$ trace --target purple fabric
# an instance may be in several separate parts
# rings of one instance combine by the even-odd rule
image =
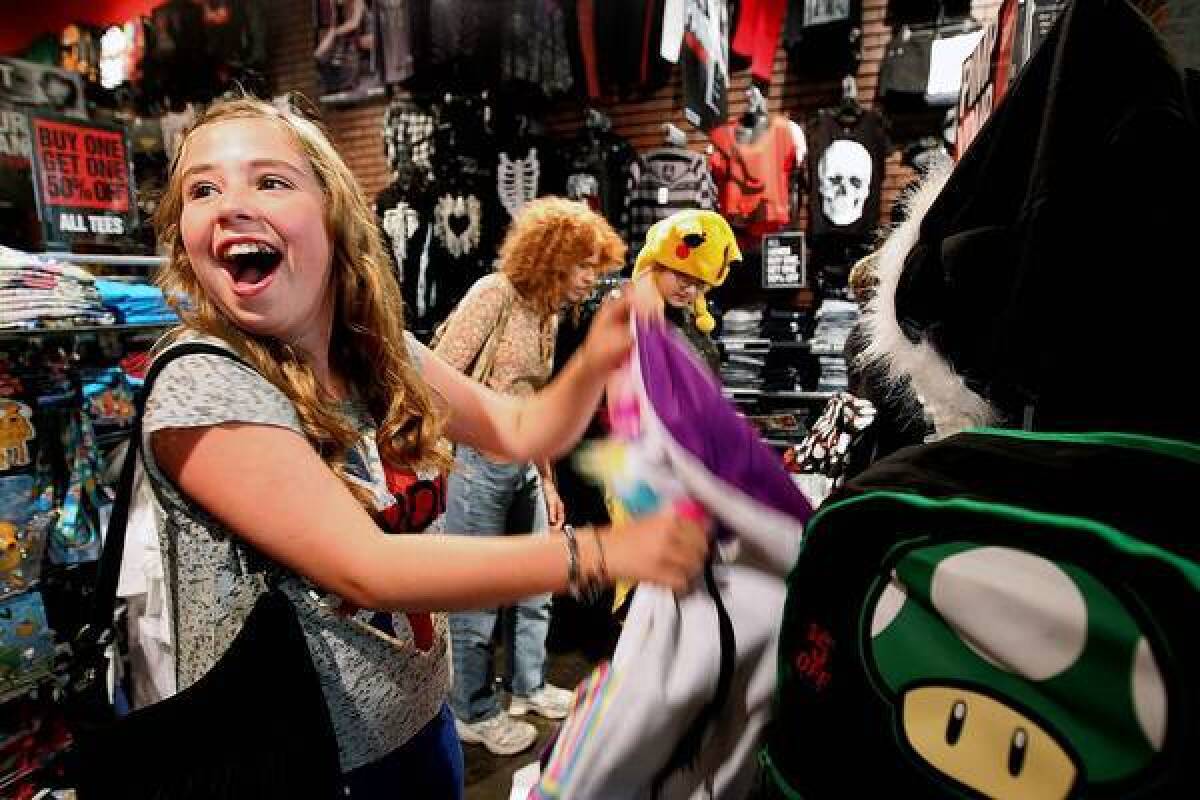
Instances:
[[[749,424],[721,394],[720,387],[677,334],[663,325],[649,325],[639,322],[637,328],[639,364],[646,395],[657,416],[675,441],[696,458],[715,476],[760,503],[803,522],[811,515],[811,508],[803,495],[790,479],[780,461]]]

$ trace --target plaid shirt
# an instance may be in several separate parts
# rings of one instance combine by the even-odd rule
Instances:
[[[398,171],[405,162],[409,162],[431,173],[432,170],[434,118],[432,114],[408,102],[398,101],[393,103],[385,110],[383,123],[385,150],[388,162],[393,172]]]
[[[705,155],[681,148],[665,147],[655,149],[643,154],[633,166],[629,205],[631,253],[639,252],[650,226],[678,211],[688,209],[717,209],[717,190],[708,169]]]

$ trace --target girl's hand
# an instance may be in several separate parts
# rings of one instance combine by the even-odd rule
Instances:
[[[685,591],[706,562],[709,546],[709,530],[711,523],[706,519],[687,519],[674,508],[638,519],[620,527],[604,529],[594,534],[601,537],[605,549],[610,578],[614,581],[623,580],[661,585],[677,592]]]
[[[632,292],[632,300],[636,317],[640,320],[648,322],[661,323],[665,318],[665,302],[657,287],[654,277],[653,271],[641,274],[628,285],[627,290]]]
[[[580,349],[587,370],[606,376],[624,363],[630,353],[633,343],[633,336],[630,323],[632,304],[629,289],[614,291],[603,303],[593,319],[587,336]]]

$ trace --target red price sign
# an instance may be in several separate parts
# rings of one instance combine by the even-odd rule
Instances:
[[[123,132],[67,122],[33,117],[32,122],[32,143],[35,153],[41,197],[44,205],[50,206],[109,211],[123,213],[130,210],[129,170]]]

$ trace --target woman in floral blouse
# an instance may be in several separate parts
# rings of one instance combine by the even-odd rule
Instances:
[[[530,396],[549,381],[560,311],[583,301],[590,294],[598,274],[622,266],[626,246],[604,219],[580,203],[550,197],[533,201],[517,215],[501,247],[499,271],[480,279],[467,293],[447,323],[435,353],[466,374],[479,374],[480,359],[490,362],[480,379],[498,393],[519,397]],[[528,749],[536,739],[536,728],[515,718],[530,711],[555,719],[566,717],[572,694],[544,682],[545,642],[549,626],[550,594],[525,598],[506,614],[507,685],[513,696],[506,714],[493,690],[492,640],[499,609],[454,613],[450,618],[454,665],[453,705],[460,739],[481,744],[495,754],[508,755]],[[482,536],[561,527],[565,510],[556,490],[549,463],[507,463],[494,455],[459,444],[448,488],[446,530]]]

